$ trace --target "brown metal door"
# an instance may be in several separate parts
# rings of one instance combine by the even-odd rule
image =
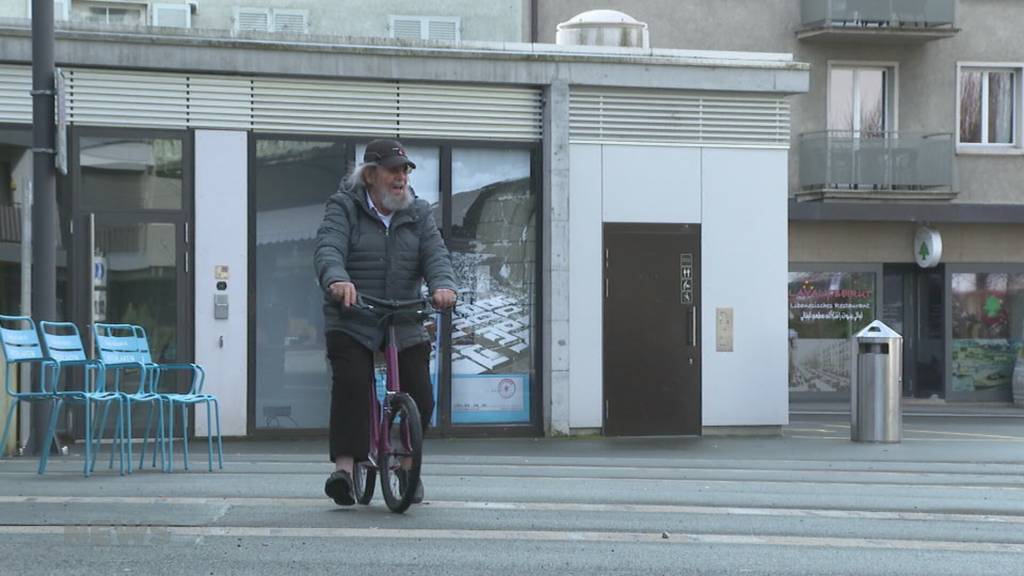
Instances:
[[[699,435],[701,430],[700,327],[700,238],[698,225],[630,224],[604,224],[604,271],[605,291],[603,325],[603,387],[605,403],[604,431],[608,435]]]

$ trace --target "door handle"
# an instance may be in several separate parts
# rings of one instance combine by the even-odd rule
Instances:
[[[687,310],[689,324],[687,332],[687,345],[694,348],[696,341],[696,314],[695,307],[689,306]]]

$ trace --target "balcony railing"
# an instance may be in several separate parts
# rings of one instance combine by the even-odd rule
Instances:
[[[955,196],[953,167],[954,163],[954,141],[952,133],[937,133],[823,131],[801,134],[799,144],[800,199],[826,198],[851,199],[946,199]]]
[[[926,40],[954,35],[957,31],[955,27],[956,0],[801,0],[801,15],[802,29],[797,35],[802,39],[859,36],[868,34],[876,38],[897,37],[904,41],[910,36]]]

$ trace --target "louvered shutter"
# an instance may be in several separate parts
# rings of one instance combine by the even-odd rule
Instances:
[[[67,69],[68,120],[71,125],[177,128],[217,128],[279,132],[315,133],[497,141],[540,141],[542,110],[540,89],[532,87],[380,81],[310,80],[83,69]],[[31,69],[27,66],[0,66],[0,122],[31,124]]]
[[[6,122],[13,123],[32,123],[32,102],[30,93],[32,86],[31,68],[27,66],[12,66],[0,65],[0,123]]]
[[[235,31],[246,32],[265,32],[270,30],[270,10],[263,8],[253,8],[239,7],[235,9]]]
[[[299,10],[283,10],[275,9],[273,12],[273,24],[272,31],[297,34],[305,34],[307,31],[307,12]]]
[[[422,33],[422,27],[423,23],[422,19],[406,17],[396,17],[392,16],[390,22],[390,36],[394,38],[404,39],[419,40],[423,38]]]
[[[788,102],[782,96],[757,96],[650,90],[622,90],[598,88],[575,87],[570,90],[570,141],[578,142],[660,143],[669,144],[788,148],[790,137],[790,114]]]
[[[459,40],[459,23],[458,19],[444,19],[432,18],[427,21],[428,34],[427,39],[434,40],[456,42]]]

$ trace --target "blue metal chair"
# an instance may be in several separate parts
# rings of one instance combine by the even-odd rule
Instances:
[[[211,416],[215,417],[218,458],[218,467],[223,470],[223,454],[218,401],[215,395],[202,392],[205,376],[205,372],[201,366],[193,363],[157,363],[153,362],[145,330],[140,326],[134,326],[139,350],[144,362],[148,362],[155,370],[151,379],[151,392],[156,393],[168,404],[167,434],[166,439],[168,455],[166,471],[170,471],[173,465],[174,427],[174,409],[176,404],[181,406],[183,429],[184,468],[189,471],[188,409],[189,405],[205,404],[207,415],[208,471],[213,471],[213,430]],[[160,392],[160,380],[162,375],[174,371],[191,372],[191,385],[186,393]]]
[[[104,404],[104,416],[115,401],[118,409],[113,448],[117,447],[120,452],[119,472],[123,476],[125,462],[123,424],[123,402],[120,393],[105,391],[105,368],[102,362],[87,357],[77,328],[73,323],[41,321],[39,325],[46,356],[53,361],[53,390],[56,397],[56,404],[47,437],[48,441],[53,436],[56,422],[56,414],[64,402],[84,404],[85,453],[84,476],[90,476],[94,465],[94,451],[97,451],[102,437],[102,427],[95,435],[93,431],[94,417],[94,405]],[[59,390],[61,372],[64,367],[82,367],[83,375],[83,390]]]
[[[39,403],[49,402],[53,406],[56,402],[56,396],[53,391],[53,386],[47,384],[48,377],[52,376],[54,361],[45,357],[34,322],[31,318],[23,316],[10,316],[0,315],[0,339],[5,359],[5,389],[8,396],[12,398],[0,442],[0,457],[6,443],[15,411],[20,402]],[[34,391],[28,386],[29,391],[23,392],[14,389],[11,369],[19,364],[38,364],[40,368],[39,390]],[[37,473],[44,474],[47,465],[49,449],[42,449]],[[52,409],[51,420],[56,416],[58,410]],[[49,437],[44,445],[49,446]]]
[[[148,383],[155,375],[156,365],[152,364],[148,349],[144,355],[140,349],[134,326],[129,324],[94,323],[93,328],[95,339],[96,355],[108,371],[113,372],[113,392],[120,394],[124,405],[124,430],[127,447],[127,473],[132,473],[132,403],[145,402],[149,404],[146,432],[143,442],[139,468],[143,467],[146,447],[148,443],[154,405],[158,408],[158,442],[160,449],[162,468],[167,469],[165,442],[163,408],[164,398],[152,391]],[[133,369],[138,370],[138,386],[132,391],[122,388],[122,377],[127,371]],[[100,426],[104,425],[107,415],[105,411]],[[154,467],[156,453],[154,449]]]

